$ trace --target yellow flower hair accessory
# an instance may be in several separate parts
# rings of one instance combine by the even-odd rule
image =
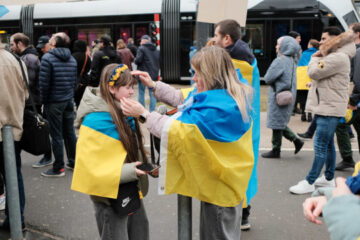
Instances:
[[[127,69],[128,69],[127,65],[123,64],[120,64],[117,68],[116,67],[110,77],[109,82],[109,86],[114,86],[115,80],[116,82],[119,78],[121,73],[125,71]]]

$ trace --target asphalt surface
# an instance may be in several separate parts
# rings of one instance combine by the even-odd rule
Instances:
[[[264,159],[259,156],[258,172],[259,189],[251,204],[252,206],[250,218],[251,230],[243,233],[241,239],[247,239],[266,240],[270,239],[283,240],[315,240],[330,239],[325,226],[318,226],[306,221],[302,212],[302,202],[311,195],[293,195],[289,193],[288,188],[304,178],[312,165],[313,157],[312,141],[306,141],[303,150],[294,156],[294,145],[284,139],[281,155],[281,159]],[[66,176],[62,178],[43,178],[40,173],[48,168],[35,169],[30,166],[41,158],[22,152],[23,172],[26,195],[26,204],[25,215],[27,239],[43,240],[48,239],[78,239],[95,240],[99,239],[95,221],[93,206],[88,196],[70,190],[72,171],[66,169]],[[177,239],[177,195],[159,196],[156,191],[157,180],[150,178],[150,191],[144,202],[150,224],[150,240],[162,240]],[[261,113],[261,153],[271,148],[271,131],[265,127],[266,113]],[[192,235],[194,240],[199,239],[199,200],[193,199]],[[288,126],[296,132],[304,132],[309,124],[300,121],[300,115],[295,115]],[[352,142],[354,152],[354,159],[358,159],[358,148],[356,142]],[[350,176],[352,171],[336,172],[336,176]],[[0,231],[0,240],[4,240],[10,238],[7,233]],[[3,210],[0,214],[0,219],[3,219]],[[339,154],[336,161],[340,161]],[[146,137],[145,144],[149,142]]]

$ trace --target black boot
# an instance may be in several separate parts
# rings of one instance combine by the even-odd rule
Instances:
[[[349,157],[347,157],[342,160],[344,161],[342,161],[336,165],[335,169],[340,171],[344,170],[348,168],[354,168],[355,164],[355,163],[351,156]]]
[[[304,144],[304,142],[298,138],[297,138],[293,141],[295,146],[295,151],[294,153],[296,154],[300,151]]]
[[[308,116],[307,121],[310,122],[312,121],[312,113],[308,113]]]
[[[280,158],[280,150],[278,150],[274,149],[268,152],[264,153],[263,153],[260,155],[264,158]]]
[[[302,113],[301,117],[301,121],[305,122],[306,120],[306,114],[304,113]]]

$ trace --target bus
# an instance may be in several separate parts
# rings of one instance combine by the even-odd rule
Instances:
[[[101,35],[106,34],[110,35],[116,44],[117,39],[122,38],[126,42],[129,37],[134,38],[135,44],[139,45],[141,36],[145,34],[151,34],[155,14],[159,14],[161,21],[160,35],[165,34],[167,30],[164,26],[167,22],[164,1],[179,3],[179,12],[176,16],[178,23],[174,25],[177,38],[166,38],[165,42],[160,42],[162,52],[168,52],[167,56],[176,59],[173,65],[179,65],[179,78],[165,79],[166,82],[180,82],[190,79],[189,67],[189,50],[196,39],[196,20],[197,0],[100,0],[98,1],[87,1],[56,3],[42,3],[26,6],[15,5],[1,6],[7,10],[6,14],[0,15],[0,37],[3,42],[8,42],[11,35],[20,31],[26,33],[35,43],[41,35],[50,35],[61,31],[67,33],[72,40],[81,39],[90,44],[92,40],[99,39]],[[301,46],[304,51],[310,38],[320,39],[322,28],[329,26],[338,26],[345,31],[351,23],[359,22],[359,15],[352,0],[342,0],[341,4],[336,0],[304,0],[300,1],[278,0],[248,0],[248,6],[247,23],[243,30],[242,39],[247,42],[257,59],[261,76],[264,75],[271,62],[276,56],[275,47],[277,38],[286,34],[292,30],[299,32],[302,39]],[[168,45],[168,41],[175,41],[175,45],[180,47],[177,52],[171,47],[163,48]],[[170,65],[163,72],[173,71]]]

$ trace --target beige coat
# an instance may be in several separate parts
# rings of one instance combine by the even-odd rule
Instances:
[[[23,117],[25,101],[28,97],[28,92],[25,84],[23,80],[21,69],[19,63],[16,58],[4,49],[4,45],[0,42],[0,111],[0,129],[2,129],[4,125],[9,125],[13,127],[14,139],[16,141],[20,141],[22,133]],[[25,64],[23,64],[24,69],[25,73],[27,72]],[[0,142],[2,142],[2,134],[0,134]]]
[[[350,59],[356,54],[356,48],[354,42],[355,35],[352,30],[348,30],[335,38],[324,44],[320,48],[320,52],[322,53],[322,57],[312,57],[308,67],[308,74],[311,79],[313,79],[311,89],[310,87],[305,111],[324,116],[344,117],[346,112],[349,95],[350,69]]]

